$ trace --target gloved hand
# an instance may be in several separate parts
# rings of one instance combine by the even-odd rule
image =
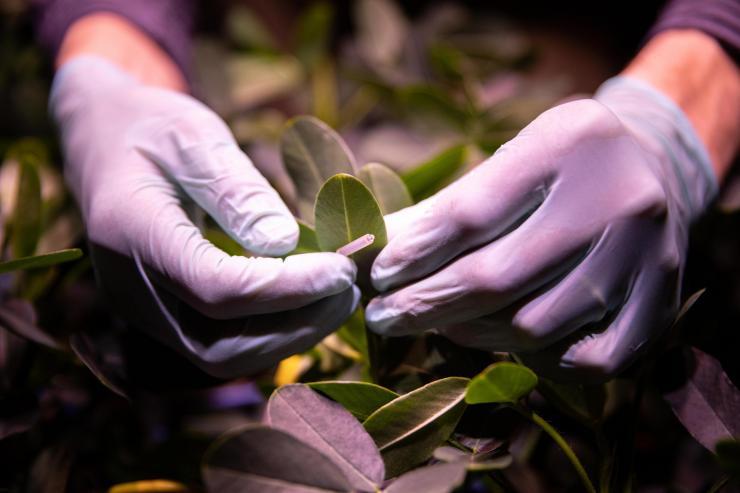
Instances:
[[[66,161],[65,176],[81,208],[90,244],[90,252],[99,282],[121,313],[136,327],[165,343],[214,376],[228,378],[260,370],[289,355],[309,348],[339,326],[355,309],[360,294],[353,285],[357,269],[348,258],[331,252],[291,256],[284,259],[229,256],[204,239],[194,221],[197,215],[195,203],[211,215],[232,237],[252,253],[281,256],[295,248],[299,229],[287,207],[240,149],[223,121],[197,100],[180,93],[143,85],[125,72],[101,58],[83,55],[66,63],[56,74],[51,95],[51,110],[60,127]]]
[[[604,84],[594,98],[566,103],[545,112],[476,169],[427,200],[387,217],[391,240],[375,261],[371,275],[376,289],[386,292],[372,300],[365,313],[370,328],[384,335],[403,335],[433,328],[462,345],[491,350],[519,352],[536,369],[557,379],[602,380],[612,376],[635,358],[636,353],[668,326],[677,312],[690,222],[701,213],[718,188],[708,157],[684,113],[662,94],[636,79],[617,77]]]

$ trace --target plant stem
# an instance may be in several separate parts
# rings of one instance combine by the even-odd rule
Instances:
[[[596,493],[596,490],[584,467],[572,449],[560,433],[543,418],[533,411],[527,409],[515,404],[514,409],[540,427],[552,438],[561,449],[572,464],[585,488],[590,493]]]

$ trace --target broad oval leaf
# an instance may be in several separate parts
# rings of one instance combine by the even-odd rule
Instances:
[[[17,270],[33,269],[47,267],[61,263],[79,259],[82,255],[82,250],[74,248],[72,249],[61,250],[40,255],[23,257],[4,262],[0,262],[0,274]]]
[[[332,177],[323,185],[316,199],[315,210],[315,226],[319,246],[324,251],[334,251],[352,241],[368,233],[374,235],[374,243],[351,256],[358,266],[358,283],[362,289],[370,285],[369,278],[370,267],[374,259],[387,242],[387,237],[384,220],[378,204],[369,190],[359,179],[347,174],[339,174]]]
[[[414,200],[418,201],[431,195],[448,183],[462,167],[465,163],[466,155],[466,149],[464,145],[460,144],[452,147],[442,152],[436,156],[404,173],[402,178]]]
[[[365,428],[375,441],[383,456],[388,477],[394,477],[414,467],[430,457],[437,446],[449,437],[457,424],[466,406],[464,399],[468,378],[448,377],[433,382],[401,396],[376,410],[364,423]]]
[[[339,135],[327,125],[316,118],[308,116],[299,116],[289,121],[281,137],[280,148],[283,162],[296,187],[299,212],[302,218],[309,221],[313,219],[313,206],[317,194],[327,179],[339,173],[354,173],[355,164],[353,155]]]
[[[400,176],[391,169],[384,165],[379,163],[368,163],[361,168],[358,173],[358,178],[370,189],[378,203],[382,213],[387,214],[400,210],[414,204],[407,188]]]
[[[285,432],[262,425],[249,425],[218,440],[206,452],[203,463],[203,477],[208,491],[214,493],[240,493],[250,491],[269,493],[290,493],[346,492],[352,489],[351,484],[337,465],[319,451]]]
[[[384,490],[384,493],[449,493],[453,491],[463,483],[466,475],[465,463],[442,463],[414,470],[400,477]]]
[[[491,365],[471,380],[465,395],[465,399],[468,404],[493,403],[514,403],[529,393],[537,386],[538,380],[536,375],[525,366],[510,362],[499,362]]]
[[[283,430],[316,449],[334,462],[348,480],[354,489],[373,492],[384,479],[385,473],[383,461],[372,439],[357,420],[339,404],[320,395],[306,385],[295,384],[281,387],[272,394],[267,406],[267,417],[271,426]]]
[[[369,417],[372,413],[382,406],[400,396],[397,393],[378,385],[370,383],[349,381],[324,381],[307,384],[313,389],[322,393],[340,404],[356,418],[363,421]]]

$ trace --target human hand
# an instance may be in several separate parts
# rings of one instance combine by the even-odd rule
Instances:
[[[229,256],[204,239],[196,224],[196,205],[206,211],[225,231],[248,250],[263,255],[283,255],[295,248],[299,228],[286,206],[238,146],[224,122],[200,102],[184,94],[142,84],[127,72],[97,56],[79,56],[64,63],[55,78],[50,102],[52,113],[60,127],[64,150],[66,179],[80,206],[87,229],[91,256],[100,284],[123,315],[135,326],[170,346],[211,375],[226,378],[261,370],[286,356],[307,349],[339,326],[355,309],[360,293],[353,285],[357,269],[347,257],[331,253],[296,255],[282,259]]]
[[[717,187],[706,152],[682,112],[659,92],[640,81],[621,77],[608,81],[592,99],[565,103],[542,114],[480,166],[433,197],[387,217],[390,241],[373,263],[372,282],[382,294],[371,301],[365,313],[372,330],[387,335],[411,334],[433,328],[462,345],[484,349],[524,353],[525,362],[558,379],[604,380],[623,368],[670,323],[677,311],[690,221],[701,213]]]

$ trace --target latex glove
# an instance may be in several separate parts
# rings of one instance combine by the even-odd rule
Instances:
[[[353,284],[357,269],[347,257],[331,253],[296,255],[284,259],[229,256],[204,239],[194,221],[196,204],[209,213],[236,241],[254,253],[279,256],[294,249],[299,229],[287,207],[238,146],[224,122],[204,105],[184,94],[142,85],[122,70],[102,59],[88,56],[73,59],[59,70],[54,81],[50,104],[61,131],[66,162],[65,176],[81,207],[99,283],[129,322],[170,346],[211,375],[227,378],[260,370],[293,353],[306,350],[338,327],[355,309],[360,294]]]
[[[604,84],[593,99],[570,102],[546,111],[479,167],[427,200],[388,217],[391,240],[375,261],[371,275],[377,290],[390,291],[373,299],[366,310],[367,323],[374,331],[387,335],[413,334],[433,327],[462,345],[492,350],[534,353],[524,361],[554,378],[599,380],[615,375],[670,323],[677,311],[690,222],[700,213],[718,188],[706,152],[683,113],[663,95],[640,81],[618,77]]]

